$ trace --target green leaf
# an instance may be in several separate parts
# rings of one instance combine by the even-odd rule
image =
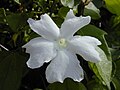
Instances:
[[[113,77],[115,78],[112,78],[112,82],[114,86],[115,90],[120,90],[120,82],[117,78]]]
[[[25,63],[27,59],[26,54],[25,54],[10,52],[1,51],[0,54],[0,90],[18,90],[19,86],[21,82],[22,75],[26,64]]]
[[[74,0],[74,6],[75,6],[79,4],[81,0]]]
[[[58,15],[64,19],[65,19],[67,12],[68,14],[69,8],[67,7],[64,7],[60,8],[60,9],[58,13]]]
[[[120,81],[120,57],[118,61],[117,59],[116,63],[115,61],[116,67],[115,77]]]
[[[8,24],[13,31],[14,32],[18,32],[19,30],[20,29],[24,27],[26,24],[27,26],[27,20],[28,18],[26,14],[11,14],[7,16],[6,17]]]
[[[107,30],[109,30],[108,34],[109,32],[109,36],[107,38],[108,41],[110,46],[115,48],[119,48],[120,46],[120,37],[119,39],[120,35],[120,16],[113,15],[110,19],[109,23],[109,27],[107,28],[111,28]]]
[[[113,54],[115,57],[117,55],[117,57],[115,59],[115,73],[113,79],[112,77],[112,82],[115,88],[115,90],[120,90],[120,51],[119,50],[115,50]],[[116,55],[115,55],[115,54],[116,54]]]
[[[101,17],[100,14],[99,14],[92,10],[88,9],[85,8],[84,11],[84,15],[86,16],[90,15],[88,16],[91,16],[92,19],[99,19]]]
[[[95,5],[97,8],[101,8],[103,6],[104,2],[103,0],[92,0],[92,1]]]
[[[61,27],[62,22],[63,24],[64,19],[60,17],[54,17],[52,18],[55,23],[56,23],[58,27]]]
[[[107,8],[110,12],[119,16],[120,14],[120,9],[119,11],[120,5],[120,0],[105,0],[105,3]]]
[[[86,6],[85,5],[84,14],[85,15],[87,16],[88,15],[92,17],[92,19],[99,19],[101,17],[99,13],[100,13],[99,9],[97,9],[95,5],[91,2]]]
[[[113,28],[115,27],[115,29],[118,25],[119,27],[120,21],[120,16],[115,16],[115,15],[111,18],[110,23]]]
[[[58,82],[51,84],[48,86],[49,90],[87,90],[85,86],[81,83],[75,82],[73,80],[69,79],[65,79],[64,83],[58,83]]]
[[[110,60],[109,62],[105,54],[102,49],[98,48],[97,49],[97,50],[99,53],[102,60],[103,61],[99,61],[101,62],[95,64],[96,68],[92,67],[95,69],[93,69],[94,73],[98,76],[100,75],[102,77],[97,77],[100,79],[104,79],[100,81],[104,81],[102,82],[105,86],[106,84],[110,90],[111,75],[112,69],[112,63]],[[96,69],[98,70],[96,74],[95,68]],[[99,73],[99,74],[98,75],[98,73]]]
[[[112,69],[111,54],[105,39],[104,36],[106,33],[102,30],[92,25],[87,25],[87,26],[81,29],[78,33],[82,35],[91,36],[98,38],[102,43],[101,47],[100,45],[101,49],[99,48],[97,49],[100,54],[100,55],[103,60],[102,61],[91,66],[92,69],[96,75],[102,82],[104,84],[108,86],[108,88],[110,88],[111,76]]]
[[[120,59],[120,50],[118,49],[111,49],[112,58],[114,61],[118,62],[120,61],[116,61]],[[118,64],[118,66],[119,66],[119,65]]]

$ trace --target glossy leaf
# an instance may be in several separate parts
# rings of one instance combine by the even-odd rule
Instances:
[[[0,53],[0,90],[18,90],[22,77],[23,72],[25,65],[26,60],[27,58],[25,54],[21,54],[12,52],[8,52],[2,51]]]

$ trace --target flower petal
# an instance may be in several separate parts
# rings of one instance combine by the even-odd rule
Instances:
[[[74,36],[73,38],[77,40],[80,40],[81,42],[81,40],[94,46],[101,45],[101,43],[97,38],[90,36]]]
[[[42,66],[44,62],[48,62],[53,59],[56,55],[56,51],[54,47],[54,43],[40,37],[36,38],[33,39],[23,46],[23,48],[26,48],[26,52],[29,53],[30,53],[30,57],[28,61],[27,62],[28,67],[33,68],[31,69],[36,68],[37,68]]]
[[[89,24],[91,19],[90,16],[82,17],[84,16],[77,17],[74,15],[72,10],[71,9],[68,13],[66,18],[61,27],[60,33],[61,31],[61,36],[67,38],[72,37],[75,33],[76,32],[83,27],[88,24]]]
[[[71,78],[75,81],[79,82],[84,78],[82,66],[81,68],[80,63],[77,58],[76,55],[67,51],[59,51],[59,52],[55,59],[51,61],[50,66],[49,64],[46,70],[46,77],[48,82],[51,83],[58,81],[59,82],[63,83],[64,79],[67,78]]]
[[[69,6],[67,7],[72,8],[74,5],[74,0],[61,0],[61,3],[65,6]]]
[[[72,52],[73,51],[78,54],[82,56],[85,60],[93,62],[97,63],[95,62],[101,61],[101,59],[99,55],[99,54],[96,49],[98,46],[96,45],[101,45],[101,42],[96,38],[88,36],[75,36],[69,41],[70,45],[69,43],[69,48]]]
[[[30,18],[29,17],[28,22],[32,30],[43,37],[47,39],[53,40],[59,37],[60,32],[58,27],[57,26],[50,17],[46,14],[42,15],[41,14],[41,19],[40,20],[36,20],[36,21]]]
[[[76,16],[74,14],[72,9],[70,9],[70,10],[67,14],[65,20],[75,18]]]

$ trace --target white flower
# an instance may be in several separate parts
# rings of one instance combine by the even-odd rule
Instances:
[[[64,6],[69,6],[67,7],[72,8],[74,5],[74,0],[60,0],[61,2]]]
[[[27,53],[30,53],[30,57],[28,61],[27,62],[28,67],[32,68],[32,69],[41,67],[45,62],[50,62],[46,70],[46,77],[48,82],[50,83],[57,82],[55,81],[63,82],[65,78],[71,78],[75,81],[80,82],[84,77],[83,69],[82,68],[78,59],[77,58],[76,54],[78,54],[82,56],[85,60],[93,62],[97,62],[101,60],[98,52],[96,51],[97,45],[101,45],[101,42],[97,39],[93,37],[89,36],[73,36],[79,29],[90,23],[91,18],[90,17],[90,16],[85,17],[79,16],[81,17],[77,17],[74,15],[72,10],[70,10],[67,14],[66,18],[62,25],[60,29],[57,26],[50,17],[46,14],[42,15],[40,20],[38,20],[36,21],[30,18],[29,20],[28,18],[28,22],[32,30],[38,34],[42,36],[43,37],[38,37],[29,41],[26,45],[22,46],[27,49],[26,50]]]

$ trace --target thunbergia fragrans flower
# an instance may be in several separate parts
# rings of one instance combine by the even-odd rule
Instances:
[[[71,78],[75,81],[80,82],[84,77],[84,75],[83,70],[78,59],[77,58],[76,54],[78,54],[84,58],[85,60],[90,61],[95,63],[101,60],[99,54],[96,50],[96,49],[101,43],[99,40],[93,37],[89,36],[73,36],[79,29],[90,23],[91,18],[89,17],[91,16],[82,17],[84,16],[77,17],[74,15],[72,10],[70,10],[67,14],[65,20],[62,24],[60,30],[50,17],[46,14],[42,15],[40,20],[38,20],[28,19],[28,22],[32,30],[38,34],[42,36],[40,37],[38,37],[31,40],[25,45],[22,47],[26,48],[26,52],[29,53],[30,53],[30,57],[28,61],[27,62],[28,67],[32,68],[32,69],[41,67],[45,62],[50,62],[46,70],[46,78],[49,83],[52,83],[57,81],[59,82],[63,82],[65,78]]]

